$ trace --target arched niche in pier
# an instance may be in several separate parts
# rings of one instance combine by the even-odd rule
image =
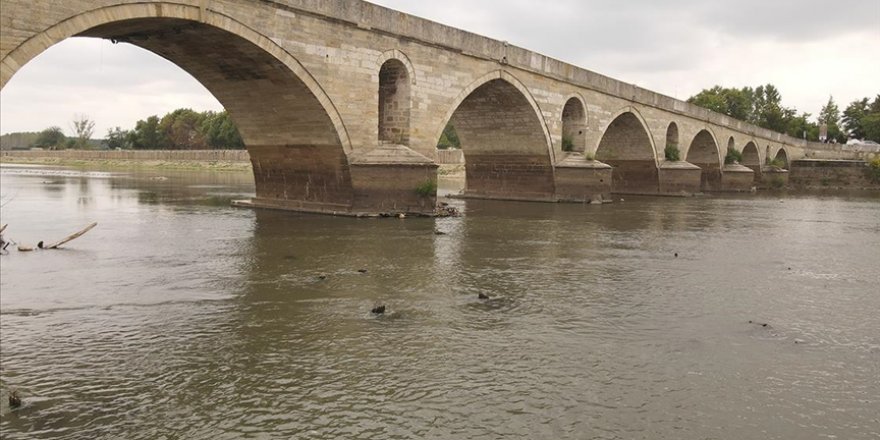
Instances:
[[[587,136],[587,120],[585,106],[579,97],[572,97],[565,104],[562,115],[562,144],[563,150],[578,152],[584,152],[586,148]]]

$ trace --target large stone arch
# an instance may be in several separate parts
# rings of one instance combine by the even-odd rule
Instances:
[[[700,167],[702,171],[701,178],[701,189],[704,191],[718,191],[722,190],[721,171],[721,157],[717,141],[713,133],[707,129],[703,129],[695,136],[688,149],[686,161]]]
[[[539,200],[552,199],[554,195],[553,153],[549,133],[537,104],[524,85],[507,72],[497,71],[484,76],[467,87],[461,92],[436,136],[439,140],[443,127],[451,123],[457,132],[465,159],[466,171],[466,194],[478,197]]]
[[[604,130],[596,150],[596,159],[613,166],[612,192],[619,193],[656,193],[659,189],[659,179],[655,145],[645,122],[636,109],[628,107],[619,112]]]
[[[98,8],[78,14],[52,26],[12,49],[2,60],[0,87],[5,86],[19,68],[49,47],[69,37],[80,36],[110,39],[115,42],[129,43],[162,56],[186,71],[205,86],[226,108],[239,129],[253,162],[257,197],[256,202],[273,207],[323,211],[345,211],[351,208],[353,194],[348,155],[351,150],[351,143],[341,118],[330,99],[317,82],[291,54],[263,34],[228,16],[211,10],[168,2],[136,3]]]

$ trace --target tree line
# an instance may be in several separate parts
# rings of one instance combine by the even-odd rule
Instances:
[[[832,96],[814,120],[809,112],[800,113],[794,108],[783,106],[781,93],[773,84],[758,87],[728,88],[717,86],[707,89],[688,99],[689,103],[754,124],[760,127],[813,141],[845,142],[850,138],[880,142],[880,94],[873,99],[867,98],[854,101],[842,112]],[[822,125],[827,126],[827,139],[820,139]]]
[[[154,115],[138,121],[133,129],[127,130],[117,127],[109,129],[104,140],[91,140],[94,130],[95,122],[85,116],[77,116],[72,123],[73,136],[67,137],[59,126],[50,127],[38,133],[15,133],[4,136],[4,141],[8,139],[13,146],[52,149],[99,149],[189,150],[224,149],[244,149],[244,144],[238,130],[226,111],[218,112],[209,111],[197,112],[190,109],[177,109],[161,117]]]

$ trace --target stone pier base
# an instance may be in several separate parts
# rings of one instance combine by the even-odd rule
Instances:
[[[701,192],[701,178],[702,172],[701,168],[697,166],[684,161],[673,162],[667,161],[662,163],[659,168],[659,176],[660,194],[667,195],[690,196]]]
[[[768,189],[780,189],[788,186],[789,178],[789,172],[788,170],[772,167],[763,167],[762,174],[761,188]]]
[[[395,214],[433,215],[436,207],[437,165],[430,159],[403,146],[388,144],[347,158],[340,150],[321,146],[266,146],[249,148],[255,176],[256,197],[251,200],[233,202],[234,206],[285,210],[336,215],[365,216]]]
[[[555,202],[553,168],[545,156],[506,153],[502,154],[470,153],[465,152],[466,167],[466,178],[467,186],[463,198]]]
[[[747,167],[737,164],[730,164],[723,167],[722,172],[721,190],[725,192],[750,192],[754,186],[754,171]]]
[[[611,200],[612,180],[612,167],[599,161],[587,160],[582,154],[572,154],[557,165],[555,170],[556,188],[556,199],[561,202],[598,203]]]

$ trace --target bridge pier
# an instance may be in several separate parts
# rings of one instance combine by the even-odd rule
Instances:
[[[433,215],[436,205],[437,172],[438,166],[434,161],[404,146],[387,144],[366,153],[354,155],[351,159],[351,171],[354,196],[352,211],[359,213],[379,213]]]
[[[568,202],[576,202],[599,203],[605,200],[611,200],[612,182],[612,167],[599,161],[588,160],[581,154],[572,154],[557,165],[555,171],[556,195],[557,201]]]
[[[348,158],[341,149],[324,146],[302,145],[248,146],[253,166],[257,196],[251,200],[234,202],[234,206],[285,210],[336,215],[357,215],[400,214],[433,215],[436,204],[437,165],[430,159],[400,145],[383,145],[366,153],[354,154]]]
[[[463,197],[476,198],[551,202],[555,200],[553,170],[546,156],[525,154],[503,153],[477,153],[465,151],[466,187]]]
[[[766,189],[768,188],[773,189],[779,189],[788,186],[789,176],[789,171],[784,169],[769,166],[765,166],[762,170],[762,178],[760,187]]]
[[[659,171],[659,193],[666,195],[680,195],[687,196],[696,194],[701,192],[701,182],[702,168],[685,161],[665,161],[660,164]]]
[[[722,172],[722,191],[727,192],[749,192],[754,186],[754,171],[748,167],[738,164],[728,164],[723,167]]]
[[[322,145],[250,145],[248,150],[253,168],[256,191],[256,196],[252,201],[236,203],[239,205],[310,212],[335,213],[349,213],[353,197],[351,186],[351,180],[345,155],[341,149]]]

